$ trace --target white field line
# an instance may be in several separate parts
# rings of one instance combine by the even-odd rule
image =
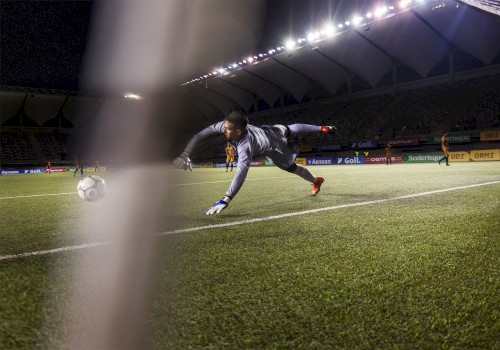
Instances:
[[[75,192],[71,192],[46,194],[42,194],[24,195],[16,196],[0,197],[0,200],[7,199],[12,199],[29,198],[36,197],[53,196],[64,195],[77,194],[76,190]],[[227,180],[213,181],[208,182],[184,183],[171,185],[171,187],[175,187],[195,185],[200,185],[220,183],[231,183],[232,179]],[[244,181],[268,180],[269,179],[295,178],[299,178],[295,175],[290,175],[292,176],[272,177],[252,178],[248,178]]]
[[[227,179],[229,180],[221,180],[208,182],[188,183],[184,183],[171,185],[171,187],[178,187],[182,186],[199,185],[209,184],[222,183],[228,183],[232,181],[232,179]],[[296,176],[298,175],[292,175],[290,176],[269,177],[261,178],[248,178],[244,181],[266,180],[271,179],[294,178],[293,177],[299,178]]]
[[[0,197],[0,200],[6,199],[10,199],[29,198],[36,197],[53,196],[64,195],[75,194],[79,192],[74,191],[76,192],[55,193],[49,194],[40,194],[28,195],[16,196],[4,197]]]
[[[364,206],[374,204],[419,197],[435,194],[489,185],[500,184],[500,181],[494,181],[463,186],[449,188],[418,193],[390,198],[340,205],[314,209],[271,216],[231,222],[222,224],[209,225],[163,232],[157,235],[161,236],[192,232],[248,224],[273,220],[309,214],[314,214],[320,212],[346,208],[351,207]],[[107,245],[113,243],[111,240],[104,242],[97,242],[73,246],[69,246],[48,250],[8,255],[0,256],[0,261],[9,260],[27,257],[46,255],[53,254],[61,252],[78,250],[93,247]]]

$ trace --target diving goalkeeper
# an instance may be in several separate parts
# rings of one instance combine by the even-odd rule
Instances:
[[[337,129],[333,126],[319,126],[303,124],[281,125],[265,125],[258,127],[248,124],[247,118],[241,112],[232,112],[222,121],[207,127],[192,138],[180,156],[174,160],[174,165],[185,170],[191,169],[191,162],[189,158],[196,146],[202,139],[215,135],[224,134],[226,139],[237,146],[238,161],[236,173],[224,197],[205,212],[208,215],[219,214],[225,209],[241,188],[246,178],[252,159],[257,157],[266,156],[273,161],[275,165],[281,169],[297,175],[311,183],[312,191],[312,196],[316,196],[324,181],[323,177],[313,175],[308,169],[295,163],[298,153],[289,141],[290,137],[311,133],[328,133],[333,134]]]

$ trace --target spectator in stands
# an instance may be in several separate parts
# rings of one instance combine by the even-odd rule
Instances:
[[[336,128],[332,126],[318,126],[305,124],[279,125],[264,125],[260,127],[249,125],[246,117],[241,112],[232,112],[222,121],[207,127],[192,138],[180,156],[174,160],[174,165],[185,170],[191,169],[191,162],[189,158],[199,142],[207,137],[224,134],[227,139],[237,146],[238,158],[237,171],[225,196],[206,211],[207,215],[219,214],[225,209],[240,189],[246,178],[253,157],[266,156],[270,159],[281,169],[297,175],[312,184],[312,196],[317,195],[324,180],[323,177],[313,175],[308,169],[295,163],[297,152],[289,141],[289,137],[312,133],[334,133]]]

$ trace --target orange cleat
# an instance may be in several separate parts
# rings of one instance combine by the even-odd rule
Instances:
[[[321,186],[324,181],[324,178],[319,176],[318,175],[316,182],[312,184],[311,185],[312,189],[312,193],[311,196],[316,196],[317,194],[320,190]]]

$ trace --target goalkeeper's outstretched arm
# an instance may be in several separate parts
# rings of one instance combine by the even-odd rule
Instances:
[[[220,122],[209,126],[198,133],[191,138],[186,147],[179,157],[174,160],[174,166],[181,169],[188,170],[192,171],[191,161],[189,157],[195,149],[198,143],[202,140],[208,137],[224,133],[224,122]]]

